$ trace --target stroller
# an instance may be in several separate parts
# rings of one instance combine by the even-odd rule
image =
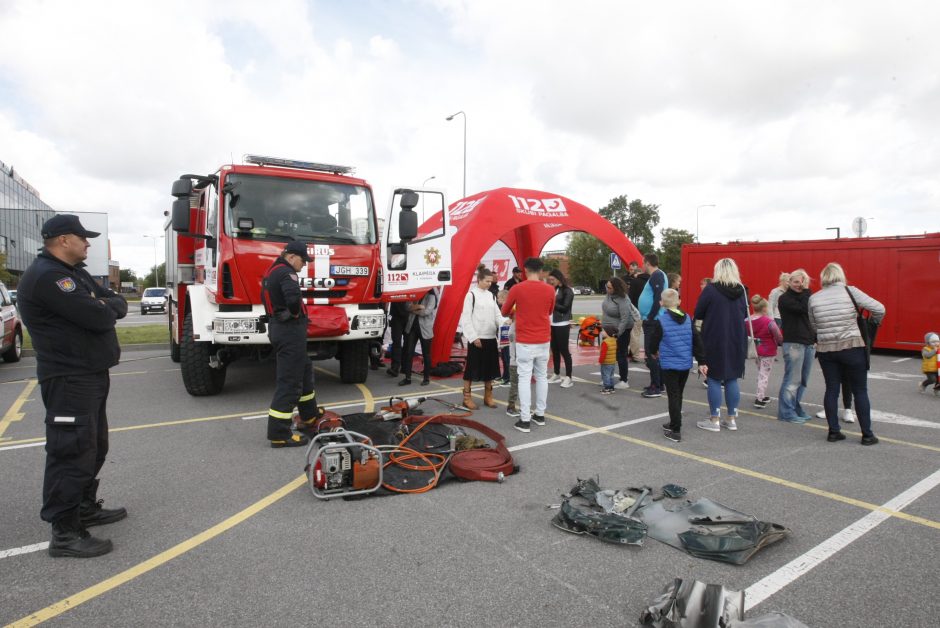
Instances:
[[[580,322],[580,330],[578,336],[578,342],[579,346],[593,346],[597,344],[597,340],[601,332],[602,328],[600,321],[596,316],[587,316]]]

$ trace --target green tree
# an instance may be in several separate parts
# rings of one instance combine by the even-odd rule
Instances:
[[[139,280],[135,272],[131,269],[120,269],[119,282],[132,282],[136,284]]]
[[[164,286],[166,281],[166,270],[165,263],[161,263],[159,266],[151,268],[148,274],[142,279],[144,288],[160,286]],[[157,278],[159,278],[159,285],[157,282]],[[156,270],[156,277],[155,274],[155,268]]]
[[[543,270],[546,272],[560,268],[560,262],[557,258],[551,257],[544,257],[540,259],[543,263]]]
[[[2,281],[8,285],[12,282],[12,276],[9,272],[6,267],[6,254],[0,254],[0,281]]]
[[[642,253],[654,251],[654,234],[653,229],[660,223],[659,205],[643,203],[639,198],[629,201],[626,195],[622,195],[613,199],[604,207],[599,210],[599,214],[627,236]]]
[[[601,281],[611,276],[612,272],[609,266],[609,258],[610,248],[593,236],[587,233],[580,232],[574,234],[570,237],[567,249],[570,281],[574,285],[586,285],[596,290]]]
[[[695,236],[690,232],[682,229],[666,228],[660,230],[661,236],[661,248],[659,254],[660,267],[664,272],[671,273],[679,273],[681,270],[681,251],[682,245],[695,242]]]

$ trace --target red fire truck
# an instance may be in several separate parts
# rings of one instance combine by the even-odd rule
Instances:
[[[343,166],[248,155],[244,164],[225,165],[211,175],[183,175],[172,185],[173,205],[166,225],[168,306],[172,359],[180,363],[184,385],[191,395],[215,395],[223,389],[228,365],[241,357],[261,358],[270,352],[265,313],[261,301],[261,277],[289,241],[305,241],[311,261],[298,274],[310,321],[307,350],[314,359],[339,358],[342,382],[365,382],[368,371],[370,346],[378,346],[385,327],[385,302],[418,299],[432,287],[451,283],[451,232],[442,191],[401,188],[393,191],[386,215],[378,216],[369,184]],[[418,226],[437,213],[445,220],[432,230],[419,233]]]
[[[916,350],[923,345],[925,332],[937,329],[940,306],[940,232],[922,235],[771,242],[734,242],[726,244],[691,244],[682,247],[683,305],[691,312],[701,291],[700,280],[712,276],[715,262],[726,257],[734,259],[740,268],[742,280],[751,292],[767,296],[772,288],[777,286],[780,273],[802,268],[812,277],[811,289],[819,290],[819,273],[828,262],[838,262],[843,268],[850,283],[886,305],[886,315],[876,337],[875,347],[889,349]]]

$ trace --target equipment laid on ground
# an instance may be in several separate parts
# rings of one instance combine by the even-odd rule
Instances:
[[[229,164],[208,175],[183,174],[172,186],[173,205],[166,223],[168,307],[171,359],[180,363],[183,384],[192,396],[216,395],[223,389],[227,365],[240,358],[263,358],[270,349],[266,314],[261,301],[261,278],[288,242],[304,242],[310,261],[296,273],[309,321],[307,329],[308,353],[314,359],[338,358],[343,383],[364,383],[369,372],[370,346],[380,339],[386,323],[385,302],[419,300],[430,288],[451,284],[451,227],[443,192],[432,190],[395,189],[386,212],[376,210],[370,185],[343,166],[247,155],[244,164]],[[433,235],[423,226],[431,215],[438,215]]]
[[[323,499],[338,496],[349,496],[373,493],[382,486],[382,455],[379,449],[371,445],[371,441],[367,436],[340,428],[330,431],[324,431],[315,436],[310,443],[306,452],[306,470],[311,491],[316,498]]]

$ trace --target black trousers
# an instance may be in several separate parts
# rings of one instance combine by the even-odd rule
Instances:
[[[40,515],[44,521],[54,522],[70,514],[79,507],[83,494],[90,486],[102,467],[109,449],[106,405],[110,385],[109,372],[106,370],[92,373],[55,377],[40,382],[41,396],[46,409],[46,461],[43,488],[43,504]]]
[[[394,370],[400,370],[402,366],[402,356],[405,331],[406,318],[399,316],[392,315],[389,325],[391,338],[391,361],[390,368]]]
[[[278,440],[291,438],[291,420],[294,407],[297,405],[302,421],[316,417],[318,406],[315,396],[313,370],[306,348],[306,319],[301,318],[283,322],[272,321],[269,325],[269,337],[276,356],[276,386],[269,410],[268,431],[268,440]]]
[[[405,337],[401,360],[401,373],[407,377],[411,377],[413,360],[416,345],[420,340],[423,360],[423,371],[425,379],[429,378],[429,374],[431,367],[431,362],[432,338],[425,339],[421,336],[418,324],[415,322],[410,331]]]
[[[570,377],[572,373],[572,358],[569,345],[570,327],[568,324],[561,326],[551,325],[550,348],[552,354],[554,374],[559,374],[561,360],[564,359],[565,371],[565,375]]]
[[[681,432],[682,410],[683,392],[690,372],[687,368],[683,370],[661,369],[661,375],[668,399],[668,408],[670,420],[670,426],[673,432]]]
[[[644,349],[646,353],[646,365],[650,373],[650,386],[655,388],[662,389],[663,385],[659,359],[652,356],[650,349],[650,344],[652,340],[652,332],[655,321],[644,320],[642,324],[644,335]]]
[[[616,358],[619,372],[620,380],[626,382],[629,378],[629,366],[628,357],[632,327],[628,327],[623,334],[617,336],[616,341]]]

